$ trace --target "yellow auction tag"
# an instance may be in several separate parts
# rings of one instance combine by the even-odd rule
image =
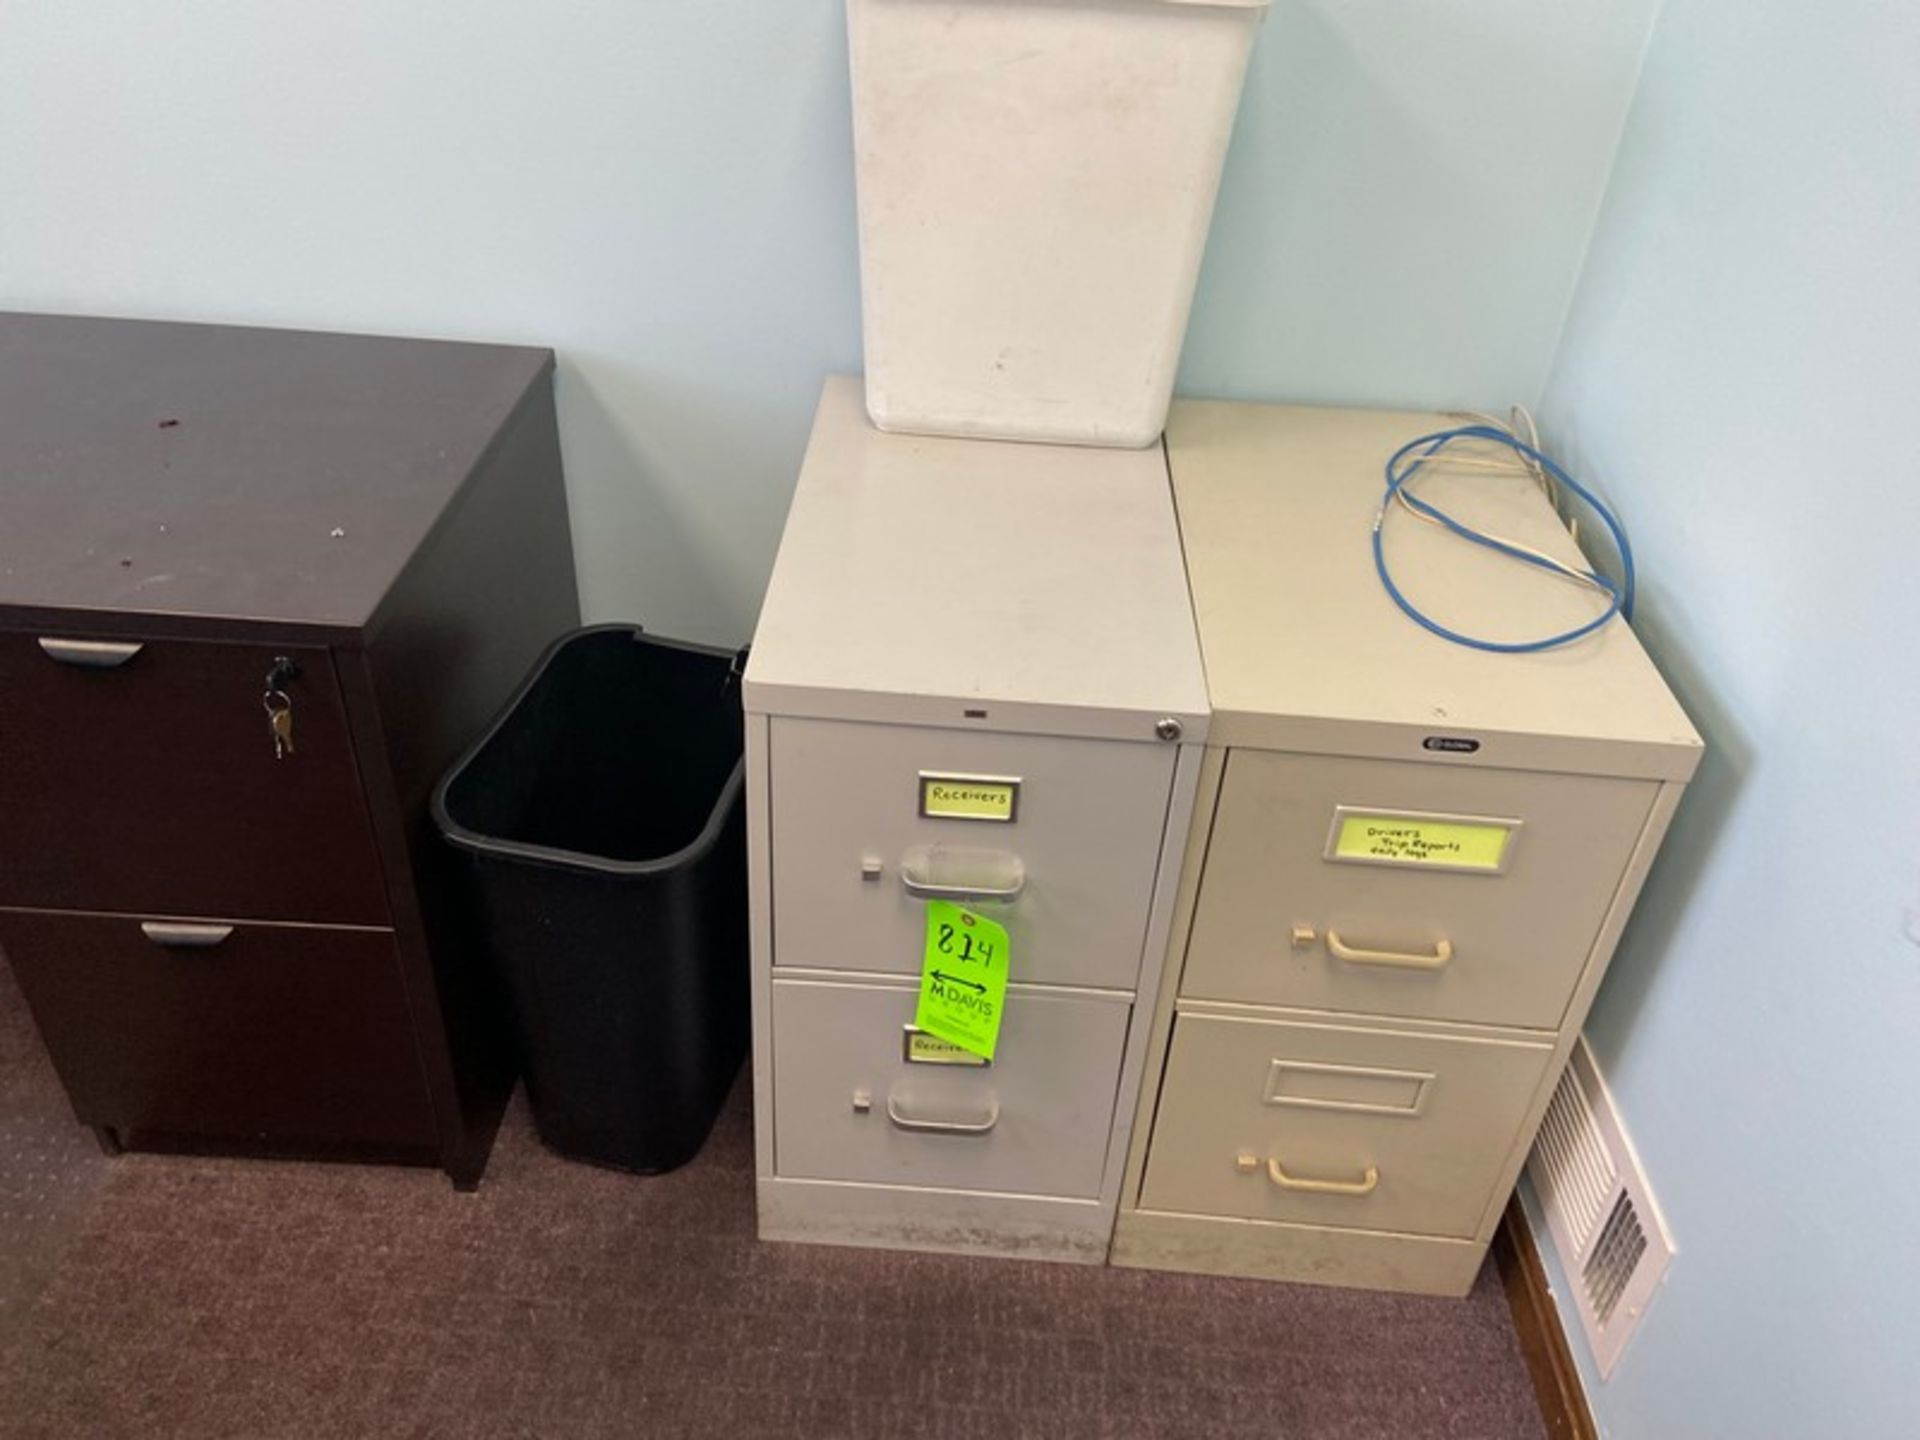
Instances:
[[[914,1024],[920,1030],[990,1061],[994,1057],[1005,1003],[1010,955],[1007,933],[1003,926],[948,901],[929,902],[922,976]]]
[[[1508,848],[1518,822],[1386,813],[1366,813],[1341,810],[1328,858],[1343,860],[1498,873],[1505,868]]]

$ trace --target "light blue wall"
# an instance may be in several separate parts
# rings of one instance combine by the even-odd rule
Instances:
[[[1666,0],[1544,408],[1549,436],[1620,504],[1643,563],[1642,633],[1708,739],[1708,757],[1627,934],[1587,1030],[1681,1248],[1667,1282],[1610,1382],[1587,1387],[1599,1419],[1617,1437],[1908,1437],[1920,1432],[1915,1365],[1920,1352],[1920,1121],[1920,599],[1920,501],[1914,480],[1920,289],[1920,8],[1865,0],[1754,6],[1734,0]]]
[[[219,0],[0,0],[0,306],[528,341],[558,348],[563,432],[587,610],[698,638],[744,639],[756,613],[822,374],[859,367],[857,274],[842,0],[723,4],[710,0],[338,0],[302,6]],[[1259,41],[1182,380],[1190,393],[1501,406],[1538,392],[1576,275],[1655,0],[1282,0]]]
[[[1613,158],[1656,0],[1276,0],[1255,54],[1217,211],[1180,380],[1184,394],[1382,405],[1493,407],[1534,400],[1550,364]]]

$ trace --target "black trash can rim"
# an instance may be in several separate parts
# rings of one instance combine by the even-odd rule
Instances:
[[[607,876],[641,876],[674,870],[713,848],[723,830],[735,795],[744,785],[745,759],[739,760],[717,794],[702,829],[686,846],[666,855],[635,862],[484,835],[457,822],[447,808],[448,791],[492,741],[565,647],[588,636],[621,632],[654,646],[734,661],[736,673],[743,671],[746,651],[687,642],[647,634],[642,626],[621,621],[577,628],[555,639],[476,739],[436,784],[430,800],[431,817],[446,842],[466,851],[587,874]]]

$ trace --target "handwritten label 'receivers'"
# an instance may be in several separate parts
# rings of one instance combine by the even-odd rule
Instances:
[[[920,811],[926,817],[984,821],[1010,822],[1014,819],[1020,782],[1013,779],[989,779],[960,776],[924,775],[920,776]]]

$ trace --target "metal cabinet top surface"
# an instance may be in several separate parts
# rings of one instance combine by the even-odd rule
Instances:
[[[1702,742],[1630,629],[1619,621],[1568,647],[1529,656],[1479,652],[1430,635],[1397,609],[1377,577],[1369,541],[1390,454],[1408,440],[1461,422],[1444,415],[1179,401],[1173,409],[1166,440],[1214,714],[1213,743],[1685,780],[1698,762]],[[1521,640],[1571,627],[1597,612],[1593,593],[1463,541],[1402,511],[1387,520],[1386,549],[1398,583],[1432,616],[1465,633]],[[1467,522],[1575,563],[1582,556],[1543,494],[1522,474],[1442,472],[1420,482],[1420,493]],[[1437,748],[1456,741],[1478,742],[1472,752]]]
[[[837,376],[827,382],[757,631],[744,690],[749,710],[763,713],[1143,739],[1164,716],[1181,720],[1188,741],[1203,738],[1207,712],[1206,692],[1163,453],[882,434],[867,420],[858,379]]]
[[[353,629],[370,623],[393,581],[445,513],[516,407],[552,369],[551,352],[537,349],[218,326],[0,313],[0,607],[26,614],[84,611]]]

